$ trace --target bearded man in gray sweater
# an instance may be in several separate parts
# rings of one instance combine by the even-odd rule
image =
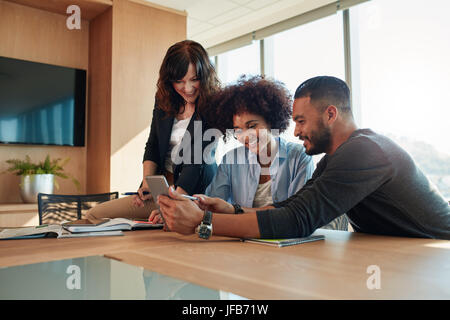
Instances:
[[[307,80],[298,87],[294,96],[293,119],[296,125],[294,135],[303,140],[306,151],[310,155],[326,153],[318,164],[312,178],[296,194],[284,201],[262,208],[238,208],[220,199],[199,195],[200,200],[195,203],[180,196],[170,189],[169,196],[159,196],[158,201],[163,215],[170,230],[185,234],[193,234],[202,221],[212,226],[213,234],[246,238],[287,238],[308,236],[317,229],[343,214],[347,214],[350,222],[355,231],[382,235],[444,239],[450,239],[450,207],[448,203],[415,163],[409,154],[388,138],[369,129],[358,129],[354,121],[350,104],[350,91],[345,82],[334,77],[321,76]],[[245,214],[233,214],[239,211]]]

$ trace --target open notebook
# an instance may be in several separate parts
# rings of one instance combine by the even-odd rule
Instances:
[[[81,237],[102,236],[114,236],[123,235],[123,232],[119,230],[114,231],[96,232],[72,233],[70,231],[66,230],[60,225],[43,225],[39,226],[26,227],[12,228],[7,228],[0,231],[0,240],[28,239],[49,237],[52,238],[77,238]]]
[[[112,218],[114,219],[91,220],[83,219],[65,223],[61,224],[65,229],[73,233],[84,232],[98,232],[103,231],[122,230],[126,231],[127,230],[155,229],[163,228],[163,224],[157,224],[151,223],[146,220],[133,219],[133,220],[125,218]]]

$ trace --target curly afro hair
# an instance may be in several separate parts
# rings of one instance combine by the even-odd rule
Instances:
[[[210,126],[218,129],[224,134],[223,139],[227,141],[227,129],[233,129],[233,116],[245,113],[249,113],[256,114],[264,118],[270,127],[269,129],[278,129],[280,133],[286,130],[289,125],[289,120],[292,115],[292,96],[283,83],[276,80],[270,79],[260,76],[254,76],[249,78],[243,75],[233,84],[227,86],[214,95],[212,98],[211,104],[205,117]]]

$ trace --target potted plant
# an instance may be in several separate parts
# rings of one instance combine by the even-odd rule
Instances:
[[[13,173],[21,177],[20,188],[21,196],[24,202],[29,203],[37,203],[37,193],[53,193],[54,186],[59,190],[59,185],[53,176],[57,176],[64,179],[70,178],[76,186],[79,191],[80,187],[80,182],[70,175],[64,172],[63,168],[71,158],[67,158],[63,160],[59,159],[50,160],[50,156],[48,154],[43,162],[39,162],[38,164],[32,163],[30,158],[27,154],[25,160],[11,159],[6,161],[11,167],[5,171]]]

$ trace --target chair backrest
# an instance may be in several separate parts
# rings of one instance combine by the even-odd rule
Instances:
[[[111,193],[81,195],[67,195],[49,194],[39,193],[38,196],[39,224],[59,224],[64,221],[71,221],[83,218],[85,213],[94,206],[100,203],[118,198],[118,192],[113,192]]]

